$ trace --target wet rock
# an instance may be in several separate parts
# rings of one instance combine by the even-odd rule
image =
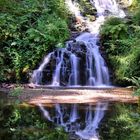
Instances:
[[[28,84],[29,89],[30,88],[34,88],[32,89],[36,88],[36,85],[34,83],[32,83]]]
[[[52,83],[54,73],[55,73],[57,65],[59,64],[61,57],[62,54],[63,59],[60,70],[60,85],[65,86],[69,84],[70,77],[71,71],[71,63],[72,63],[70,58],[73,53],[77,58],[79,62],[81,70],[82,69],[84,69],[86,61],[86,57],[87,49],[84,43],[80,41],[73,40],[73,41],[68,41],[65,50],[62,50],[58,49],[52,54],[50,62],[45,66],[42,72],[42,81],[38,84],[43,84],[48,85]],[[84,77],[82,80],[84,80],[85,77],[85,75],[84,73],[79,72],[80,75],[83,75],[79,77]],[[31,88],[35,88],[35,85],[31,83],[31,84],[27,85]],[[80,82],[84,84],[86,83],[82,82]]]

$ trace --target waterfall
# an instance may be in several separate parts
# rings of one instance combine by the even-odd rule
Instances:
[[[117,0],[90,0],[91,4],[95,6],[96,7],[98,16],[102,16],[103,15],[104,16],[106,12],[107,11],[111,12],[112,15],[123,18],[125,17],[125,15],[124,11],[120,9],[116,1]]]
[[[74,41],[70,41],[66,42],[66,48],[64,49],[59,49],[49,54],[46,57],[38,69],[33,72],[32,80],[34,84],[38,84],[39,85],[41,84],[55,86],[99,86],[99,87],[103,86],[107,86],[110,85],[108,69],[104,60],[100,53],[99,48],[100,48],[97,44],[99,40],[99,30],[100,26],[104,23],[106,15],[107,16],[112,15],[120,17],[124,17],[125,13],[119,7],[115,0],[90,0],[90,3],[96,7],[97,11],[97,15],[96,21],[92,22],[84,18],[81,14],[76,2],[71,0],[66,0],[66,2],[68,6],[70,11],[83,22],[85,23],[90,32],[87,32],[83,33],[77,37]],[[106,14],[108,10],[109,14]],[[55,63],[55,68],[54,66]]]
[[[93,34],[87,33],[83,33],[82,35],[76,38],[76,41],[83,42],[85,45],[87,50],[86,57],[86,75],[88,75],[87,78],[87,85],[90,86],[94,86],[92,85],[98,86],[109,85],[109,75],[108,68],[107,68],[104,60],[101,55],[99,51],[99,46],[97,45],[98,37],[96,36],[91,35]],[[92,62],[95,61],[94,63]]]
[[[115,0],[90,0],[90,2],[97,10],[97,16],[96,21],[92,22],[86,19],[82,16],[75,0],[66,0],[66,3],[69,9],[80,21],[85,23],[89,31],[90,32],[85,32],[78,36],[75,40],[71,40],[66,42],[66,48],[57,50],[52,53],[48,54],[48,55],[38,69],[34,71],[33,76],[33,80],[35,84],[42,84],[42,80],[43,76],[48,75],[47,71],[50,69],[44,70],[47,66],[49,68],[53,66],[53,74],[47,79],[45,83],[52,83],[51,86],[110,86],[109,74],[108,69],[104,60],[100,52],[98,43],[99,41],[99,28],[104,22],[106,18],[111,15],[122,18],[124,18],[125,14],[123,10],[121,10]],[[50,121],[57,123],[57,125],[63,126],[67,132],[73,132],[79,136],[83,139],[90,140],[99,140],[99,135],[97,130],[102,119],[103,119],[105,110],[107,109],[108,103],[98,103],[95,112],[93,110],[93,106],[89,105],[85,113],[85,117],[84,127],[79,123],[80,117],[84,117],[83,115],[78,114],[78,109],[77,105],[72,105],[70,113],[68,111],[63,105],[57,104],[55,106],[55,111],[56,115],[51,118],[48,111],[41,105],[39,105],[40,110],[41,110],[46,118]],[[55,63],[55,67],[51,64]],[[51,82],[46,82],[49,81]]]
[[[62,49],[60,57],[56,58],[58,59],[58,64],[56,66],[55,72],[53,76],[53,79],[52,86],[60,86],[60,71],[63,60],[63,51]]]
[[[51,56],[53,53],[49,53],[44,59],[43,63],[41,64],[37,70],[34,70],[32,77],[32,81],[35,85],[36,84],[42,83],[42,73],[45,66],[49,63]]]

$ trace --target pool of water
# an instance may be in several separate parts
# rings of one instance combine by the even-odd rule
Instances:
[[[122,140],[131,139],[133,135],[134,139],[132,140],[139,140],[140,136],[140,118],[139,114],[137,110],[137,105],[126,104],[120,103],[112,103],[114,104],[106,103],[98,103],[97,105],[89,104],[47,104],[44,106],[40,104],[36,106],[32,106],[28,104],[21,103],[15,98],[10,98],[10,101],[7,97],[7,94],[3,93],[0,93],[0,139],[5,140],[16,140],[14,139],[21,140],[87,140],[85,139],[93,140],[97,139],[102,140]]]

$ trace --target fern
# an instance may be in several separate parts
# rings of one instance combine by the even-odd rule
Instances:
[[[135,90],[133,95],[138,96],[140,96],[140,77],[134,77],[130,78],[124,78],[127,80],[130,82],[131,82],[136,86],[136,90]]]

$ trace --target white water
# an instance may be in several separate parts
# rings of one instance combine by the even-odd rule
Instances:
[[[32,77],[32,82],[37,85],[42,82],[42,72],[44,68],[50,61],[50,60],[52,53],[49,53],[44,59],[42,63],[37,70],[34,70]]]
[[[118,16],[116,17],[124,18],[125,16],[125,14],[123,10],[121,10],[116,2],[116,0],[90,0],[91,3],[96,7],[98,15],[99,16],[105,15],[106,11],[112,12],[111,13],[111,15]]]
[[[74,17],[81,16],[81,14],[80,10],[78,6],[78,2],[77,4],[74,0],[72,3],[72,0],[67,0],[65,1],[67,5],[69,10],[76,16]]]
[[[80,41],[84,42],[87,47],[87,58],[86,63],[87,71],[87,75],[89,75],[87,82],[87,85],[91,86],[93,85],[98,86],[105,85],[103,84],[108,85],[109,85],[109,74],[108,69],[105,64],[104,60],[101,55],[99,51],[99,46],[96,45],[98,40],[98,36],[95,36],[90,33],[85,33],[75,39],[78,41]],[[95,63],[92,62],[95,61]]]
[[[63,50],[62,50],[60,55],[62,55],[56,59],[58,59],[58,64],[56,66],[55,72],[53,76],[53,79],[52,86],[60,86],[60,71],[63,60]],[[58,53],[59,53],[59,52],[58,51]],[[59,56],[59,55],[58,54],[58,56]]]
[[[70,58],[71,66],[71,74],[69,80],[69,85],[76,85],[74,86],[78,85],[78,80],[79,82],[78,77],[79,77],[78,72],[79,71],[78,64],[78,59],[75,54],[71,54]]]

